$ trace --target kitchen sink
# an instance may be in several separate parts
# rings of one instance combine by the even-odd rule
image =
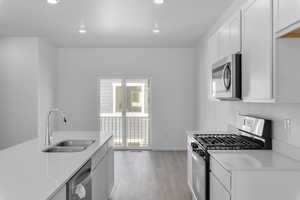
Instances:
[[[43,150],[43,152],[50,153],[66,152],[66,153],[70,152],[68,153],[75,152],[80,152],[86,149],[88,147],[78,146],[67,146],[69,147],[63,146],[65,147],[59,146],[51,146],[53,147],[49,147]]]
[[[54,146],[63,147],[87,147],[94,143],[96,141],[94,140],[67,140],[60,142]]]

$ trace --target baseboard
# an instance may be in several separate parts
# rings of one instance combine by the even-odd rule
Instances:
[[[154,148],[156,149],[152,149],[152,151],[186,151],[186,149],[184,148]]]

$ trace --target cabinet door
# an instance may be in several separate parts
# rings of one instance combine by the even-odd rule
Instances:
[[[210,69],[211,69],[211,67],[213,63],[217,62],[218,58],[218,33],[213,34],[209,39],[208,42],[208,50],[209,54],[208,57],[208,61]]]
[[[60,189],[51,199],[52,200],[66,200],[66,186],[62,186],[64,187]]]
[[[281,29],[285,28],[290,25],[299,21],[300,21],[300,1],[298,0],[275,0],[276,6],[274,7],[278,10],[275,10],[275,14],[277,15],[277,31],[281,30]]]
[[[237,14],[230,20],[229,25],[229,47],[230,51],[229,54],[234,54],[240,52],[241,52],[241,16],[240,12]]]
[[[112,146],[110,146],[108,151],[107,158],[107,196],[110,196],[111,193],[114,185],[114,150]]]
[[[247,2],[247,3],[242,12],[243,22],[243,47],[242,51],[243,57],[243,100],[256,101],[258,102],[263,101],[270,101],[273,97],[273,70],[272,72],[273,64],[272,60],[273,58],[273,47],[272,14],[272,0],[251,0]]]
[[[229,28],[228,24],[224,24],[219,30],[218,33],[218,45],[219,49],[218,54],[218,60],[219,60],[229,55]]]
[[[211,200],[230,200],[230,195],[220,182],[215,177],[211,172],[210,174],[210,196]]]
[[[106,200],[107,196],[107,160],[106,155],[98,164],[94,169],[92,172],[92,199],[95,200]]]

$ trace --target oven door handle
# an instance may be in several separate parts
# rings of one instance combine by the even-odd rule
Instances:
[[[81,182],[82,185],[87,185],[92,179],[92,177],[90,173],[89,175],[84,178]]]
[[[73,186],[75,186],[81,183],[84,184],[89,180],[91,179],[91,170],[89,169],[83,172],[74,179]]]

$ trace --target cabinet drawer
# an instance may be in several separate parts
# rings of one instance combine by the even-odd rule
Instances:
[[[107,151],[107,144],[108,143],[104,144],[101,148],[96,151],[96,152],[92,157],[92,169],[94,169],[102,159],[105,155]]]
[[[215,176],[211,173],[210,174],[210,194],[211,200],[228,200],[232,199],[229,197],[232,196],[228,192]]]
[[[211,156],[210,162],[210,166],[211,172],[224,186],[228,191],[231,191],[231,173],[224,168],[221,164],[212,157]]]

